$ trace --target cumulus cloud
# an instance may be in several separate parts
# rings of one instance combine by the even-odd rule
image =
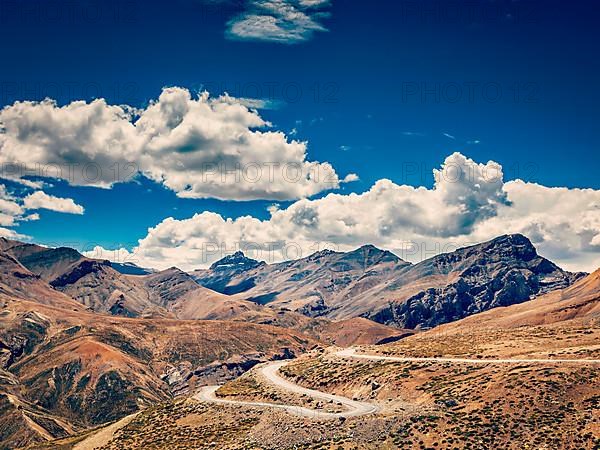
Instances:
[[[506,233],[522,233],[530,237],[540,252],[570,270],[592,270],[600,266],[599,247],[600,237],[600,191],[589,189],[551,188],[517,180],[504,183],[502,167],[495,162],[477,163],[458,152],[447,158],[439,169],[434,171],[435,184],[432,189],[396,184],[389,180],[378,180],[367,192],[346,194],[332,193],[318,199],[302,199],[281,210],[277,205],[270,208],[270,219],[262,220],[248,216],[232,219],[210,212],[204,212],[183,220],[168,218],[149,230],[133,252],[142,265],[160,268],[176,265],[185,269],[204,267],[226,254],[240,249],[257,258],[271,262],[302,257],[321,249],[328,248],[346,251],[367,243],[392,250],[405,259],[416,262],[442,252],[452,251],[459,247],[484,241]]]
[[[136,263],[134,255],[128,250],[126,248],[120,247],[116,249],[107,249],[102,246],[97,245],[91,250],[82,252],[83,255],[89,258],[98,259],[109,260],[113,262],[122,263]]]
[[[28,239],[29,237],[18,233],[14,230],[2,227],[0,227],[0,237],[3,237],[9,239]]]
[[[4,184],[0,184],[0,237],[4,237],[14,239],[26,239],[30,238],[11,229],[3,227],[14,227],[19,225],[19,222],[34,221],[39,220],[39,215],[35,213],[28,214],[26,210],[31,209],[24,203],[24,199],[11,193]]]
[[[321,23],[329,14],[323,9],[331,4],[329,0],[250,0],[245,11],[236,17],[229,21],[226,36],[231,39],[246,40],[256,40],[290,44],[302,42],[311,39],[315,32],[328,31]]]
[[[15,223],[15,219],[23,214],[23,209],[21,205],[16,202],[15,198],[8,193],[4,185],[0,185],[0,225],[5,226],[11,226]]]
[[[533,183],[527,183],[520,180],[506,182],[503,188],[511,204],[499,208],[496,216],[479,224],[475,229],[473,235],[474,239],[501,234],[507,231],[526,234],[547,258],[560,262],[566,269],[590,271],[600,267],[600,191],[592,189],[570,189],[562,187],[548,187]]]
[[[10,229],[3,227],[13,227],[18,226],[20,222],[36,221],[40,219],[39,213],[29,213],[28,210],[35,209],[51,209],[55,211],[76,214],[83,214],[84,210],[82,206],[76,204],[72,199],[66,198],[60,198],[49,195],[42,191],[36,191],[26,196],[22,193],[22,189],[17,189],[18,195],[10,191],[5,184],[0,183],[0,237],[4,237],[16,239],[29,239],[29,237]],[[30,187],[39,186],[35,183],[31,186],[24,184],[26,191],[30,191]]]
[[[61,107],[51,100],[40,102],[17,102],[0,110],[0,165],[11,168],[11,176],[35,175],[66,180],[73,184],[107,188],[117,182],[128,181],[140,173],[176,192],[178,196],[192,198],[215,198],[227,200],[249,200],[262,199],[289,200],[308,197],[325,190],[339,187],[340,179],[330,163],[307,161],[307,142],[291,140],[282,132],[270,130],[271,124],[264,120],[256,111],[226,95],[212,99],[206,93],[194,98],[188,90],[180,88],[165,88],[158,99],[142,110],[107,104],[102,98],[89,103],[78,101]]]
[[[5,185],[0,184],[0,226],[11,226],[15,225],[16,221],[20,219],[24,211],[23,207],[18,202],[16,198],[8,192]],[[1,235],[5,237],[6,232],[8,231],[4,230]]]
[[[76,204],[73,199],[56,197],[56,196],[49,195],[42,191],[37,191],[30,194],[23,199],[23,206],[27,209],[45,209],[63,213],[83,215],[84,211],[83,206]]]
[[[344,183],[348,183],[352,182],[359,181],[359,177],[358,175],[354,173],[351,173],[345,176],[343,180]]]

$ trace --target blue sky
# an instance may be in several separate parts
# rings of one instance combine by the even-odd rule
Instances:
[[[22,0],[1,6],[0,31],[4,43],[0,97],[0,106],[10,106],[16,101],[54,99],[60,107],[78,99],[89,102],[100,96],[109,104],[124,104],[143,109],[160,96],[163,87],[179,86],[195,94],[207,89],[213,97],[228,92],[232,97],[262,99],[258,115],[289,138],[307,142],[308,161],[329,162],[341,178],[355,172],[360,180],[342,184],[334,191],[343,194],[367,192],[378,180],[387,179],[399,185],[434,187],[432,171],[456,151],[481,164],[493,159],[503,167],[505,181],[519,179],[549,187],[600,189],[599,166],[600,62],[597,56],[599,10],[594,2],[524,1],[439,2],[389,1],[358,2],[294,0],[261,1],[175,0],[170,2],[52,1]],[[207,210],[231,218],[248,215],[264,221],[270,218],[267,208],[275,202],[284,210],[297,199],[232,200],[179,198],[173,190],[139,175],[132,181],[116,184],[110,189],[74,185],[55,179],[47,182],[43,190],[52,197],[69,198],[86,209],[84,214],[67,214],[40,208],[38,220],[21,221],[12,229],[40,243],[132,248],[153,227],[169,216],[182,221]],[[7,181],[7,188],[17,197],[24,187]],[[303,18],[296,23],[285,18],[291,8]],[[265,27],[264,22],[283,26],[279,34]],[[323,190],[308,196],[317,200],[328,193]],[[594,229],[580,231],[593,240]],[[271,18],[257,25],[255,17]]]

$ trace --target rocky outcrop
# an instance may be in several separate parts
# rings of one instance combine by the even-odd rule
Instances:
[[[242,355],[236,355],[223,361],[216,361],[212,363],[198,367],[192,371],[190,362],[181,363],[176,366],[168,366],[165,372],[161,377],[168,385],[173,395],[185,395],[190,393],[195,386],[222,384],[240,376],[255,366],[268,361],[291,359],[295,358],[296,354],[293,349],[285,347],[279,351],[269,356],[261,352],[249,353]]]
[[[3,330],[0,334],[0,363],[2,369],[9,369],[17,359],[24,355],[29,353],[39,344],[44,341],[49,325],[48,321],[40,315],[34,312],[29,312],[24,314],[16,332],[12,330]]]
[[[106,267],[110,267],[110,263],[107,259],[103,261],[86,259],[80,262],[69,271],[50,281],[50,285],[58,289],[75,283],[87,275],[96,272],[101,268]]]
[[[429,274],[452,274],[454,280],[443,286],[425,289],[401,301],[390,301],[386,307],[374,313],[368,313],[364,316],[381,323],[390,324],[407,328],[426,328],[453,321],[500,306],[507,306],[523,302],[554,289],[567,287],[584,275],[566,272],[548,260],[538,255],[532,243],[523,235],[506,235],[486,243],[461,249],[449,254],[440,255],[413,267],[411,271],[421,272],[425,276]]]
[[[243,252],[239,251],[219,260],[211,265],[209,269],[193,271],[192,275],[198,283],[207,288],[224,294],[231,295],[246,291],[255,285],[253,277],[244,277],[240,283],[232,283],[232,280],[238,276],[258,268],[265,267],[267,263],[246,257]]]

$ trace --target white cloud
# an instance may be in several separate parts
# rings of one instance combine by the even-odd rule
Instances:
[[[301,42],[312,38],[315,32],[328,31],[321,23],[322,19],[329,15],[321,9],[330,5],[329,0],[249,0],[246,11],[229,21],[226,36],[232,39],[268,41],[288,44]]]
[[[357,174],[351,173],[347,175],[346,176],[342,182],[345,183],[359,181],[359,177]]]
[[[3,165],[16,167],[12,175],[37,175],[46,177],[67,179],[74,184],[107,187],[116,181],[132,176],[136,169],[123,173],[129,163],[136,161],[138,137],[130,120],[131,116],[121,107],[107,105],[104,100],[97,100],[89,104],[82,101],[73,102],[60,108],[54,101],[46,100],[42,102],[19,102],[3,108],[0,112],[0,125],[3,130],[0,134],[0,161]],[[120,168],[120,173],[115,173],[116,168]]]
[[[520,232],[529,237],[545,256],[560,263],[569,270],[594,270],[600,266],[600,238],[600,191],[591,189],[570,189],[562,187],[547,187],[537,184],[517,180],[505,183],[503,188],[512,204],[499,208],[496,216],[478,225],[473,234],[474,239],[507,232]]]
[[[28,215],[23,217],[22,220],[25,221],[36,221],[40,219],[40,217],[38,213],[34,213],[32,214],[28,214]]]
[[[501,166],[493,161],[480,165],[456,152],[447,158],[441,168],[434,171],[435,185],[433,189],[394,184],[391,180],[378,180],[366,193],[345,195],[333,193],[315,200],[301,199],[285,209],[270,207],[271,217],[266,221],[247,216],[229,220],[215,213],[205,212],[184,220],[168,218],[151,229],[134,250],[135,257],[145,266],[163,268],[173,265],[188,269],[206,266],[228,253],[241,249],[260,259],[277,261],[305,256],[324,247],[348,251],[368,242],[392,250],[405,259],[415,262],[458,247],[484,241],[506,233],[523,233],[532,240],[540,252],[570,270],[592,270],[600,266],[600,191],[589,189],[551,188],[521,181],[503,182]]]
[[[80,215],[84,213],[84,208],[80,205],[76,204],[71,198],[62,198],[49,195],[42,191],[37,191],[30,194],[23,199],[23,206],[27,209],[45,209],[63,213],[76,214]]]
[[[583,265],[592,264],[584,256],[591,251],[592,240],[600,231],[598,210],[593,208],[593,202],[600,203],[600,191],[558,190],[524,183],[519,181],[504,183],[502,179],[502,167],[493,161],[480,165],[456,152],[447,158],[441,168],[435,171],[435,185],[433,189],[398,185],[388,180],[379,180],[365,193],[344,195],[332,193],[320,199],[296,201],[286,209],[270,208],[271,219],[261,220],[247,216],[232,220],[207,211],[184,220],[166,219],[155,227],[140,242],[134,253],[144,266],[166,267],[174,264],[186,269],[205,266],[227,253],[240,248],[268,261],[275,261],[305,256],[324,247],[346,250],[368,243],[395,250],[400,256],[415,262],[443,251],[450,251],[460,246],[483,241],[508,232],[521,232],[531,236],[542,252],[562,263],[577,261],[570,256],[580,257]],[[540,236],[533,233],[532,226],[543,219],[545,210],[551,212],[553,218],[544,222],[548,229]],[[567,222],[571,228],[572,242],[560,238],[560,231]],[[566,200],[561,195],[568,196],[569,207],[560,205]],[[543,202],[537,198],[550,197]]]
[[[9,239],[29,239],[29,237],[18,233],[11,229],[3,228],[5,227],[0,227],[0,237],[3,237]]]
[[[15,202],[11,200],[0,198],[0,214],[6,218],[4,219],[0,219],[0,223],[3,225],[12,225],[14,218],[20,215],[23,211],[21,206]]]
[[[142,110],[107,104],[102,98],[89,103],[79,101],[60,107],[51,100],[40,102],[19,102],[0,110],[0,164],[12,164],[29,168],[23,174],[30,175],[32,169],[41,176],[65,179],[73,184],[109,188],[113,183],[131,180],[138,172],[173,190],[181,197],[238,200],[268,199],[289,200],[311,196],[322,191],[339,187],[340,180],[331,164],[307,161],[307,143],[289,139],[283,132],[267,130],[270,126],[258,113],[228,96],[210,99],[206,93],[194,99],[188,90],[180,88],[165,88],[158,99]]]
[[[11,227],[18,226],[20,222],[35,221],[40,219],[39,213],[26,213],[30,209],[37,209],[41,208],[52,209],[56,211],[78,214],[82,214],[84,210],[81,206],[77,205],[70,199],[59,198],[48,195],[41,191],[37,191],[23,198],[23,194],[18,196],[9,192],[4,184],[0,184],[0,227]],[[29,237],[18,233],[12,230],[2,228],[0,231],[0,236],[6,237],[28,239]]]
[[[283,104],[276,100],[266,99],[244,98],[231,98],[232,103],[238,103],[245,106],[250,109],[261,110],[276,110],[281,108]]]
[[[0,212],[0,226],[11,226],[15,225],[15,217],[9,214],[4,213]]]
[[[0,226],[13,226],[16,222],[20,218],[24,211],[22,207],[14,196],[8,193],[8,192],[4,184],[0,184]]]
[[[18,221],[31,220],[35,220],[35,218],[23,217],[24,209],[17,198],[8,192],[4,184],[0,184],[0,237],[15,239],[26,239],[28,237],[18,233],[16,231],[3,227],[12,227],[18,225]]]
[[[107,249],[101,246],[95,246],[91,251],[85,251],[81,254],[89,258],[107,260],[118,263],[136,263],[134,255],[128,250],[126,248],[120,247],[116,249]]]
[[[28,188],[35,189],[41,189],[44,187],[45,183],[42,181],[33,181],[28,179],[22,178],[17,178],[10,176],[6,176],[8,177],[2,177],[6,179],[22,185]],[[6,173],[2,173],[2,175],[6,175]]]

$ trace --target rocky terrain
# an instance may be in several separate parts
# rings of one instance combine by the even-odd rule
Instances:
[[[23,300],[2,297],[3,307],[0,319],[0,357],[2,372],[0,395],[4,400],[4,412],[0,418],[2,443],[14,443],[27,429],[31,440],[43,440],[114,420],[142,408],[190,391],[198,383],[215,379],[215,372],[221,381],[237,376],[256,364],[275,358],[288,358],[312,348],[317,343],[307,336],[277,327],[240,322],[190,321],[167,319],[137,319],[103,316],[90,312],[70,311]],[[22,427],[14,427],[15,416],[19,417]]]
[[[193,277],[204,286],[215,291],[230,295],[246,291],[254,286],[254,282],[253,277],[244,275],[258,268],[265,268],[266,263],[246,257],[240,250],[231,255],[227,256],[212,264],[208,270],[198,270],[192,273]],[[242,279],[239,284],[231,281],[239,275]]]
[[[455,320],[496,307],[519,303],[549,291],[568,286],[583,275],[566,272],[538,254],[529,240],[521,235],[508,235],[480,244],[437,256],[413,265],[403,261],[391,253],[368,245],[347,253],[322,251],[302,259],[276,264],[267,264],[247,258],[240,252],[226,257],[206,269],[188,274],[174,267],[166,270],[138,275],[124,274],[114,269],[109,261],[90,259],[69,248],[49,248],[3,239],[0,245],[4,254],[58,291],[97,312],[130,317],[197,319],[236,319],[303,327],[308,324],[299,315],[337,320],[362,317],[403,329],[427,328]]]
[[[237,297],[261,304],[289,308],[310,316],[325,316],[334,305],[351,302],[359,302],[358,297],[369,288],[410,265],[391,253],[368,245],[348,253],[335,252],[328,250],[321,251],[301,259],[275,264],[246,263],[241,266],[250,268],[240,270],[236,263],[231,270],[230,264],[222,265],[220,260],[208,270],[195,271],[191,274],[200,284],[211,283],[215,276],[219,276],[221,285],[228,281],[220,290],[238,293]],[[245,258],[242,254],[238,253],[236,259]]]
[[[315,346],[343,342],[369,343],[402,337],[400,331],[363,319],[354,319],[337,328],[326,319],[313,319],[294,312],[262,307],[254,303],[235,299],[200,286],[187,274],[176,268],[136,276],[123,274],[113,269],[107,261],[90,259],[69,248],[49,248],[0,238],[0,405],[0,445],[11,448],[34,442],[45,442],[118,419],[154,404],[192,393],[197,385],[227,381],[244,373],[257,364],[274,359],[292,358]]]
[[[506,235],[485,243],[442,254],[413,265],[406,262],[389,252],[368,245],[347,253],[322,251],[302,259],[270,265],[253,262],[239,253],[214,264],[209,270],[197,270],[191,274],[198,282],[224,293],[235,293],[237,298],[275,307],[286,307],[312,317],[325,317],[337,320],[362,316],[378,322],[403,328],[425,328],[456,320],[491,308],[523,302],[537,295],[570,285],[584,274],[575,274],[564,271],[550,261],[538,255],[530,241],[522,235]]]
[[[444,361],[383,361],[340,357],[336,349],[315,349],[283,367],[280,375],[301,386],[378,405],[380,409],[376,414],[332,420],[307,418],[265,407],[211,404],[190,399],[159,404],[142,412],[102,444],[103,449],[167,448],[282,449],[427,449],[486,448],[595,449],[600,446],[600,399],[597,388],[600,378],[600,273],[596,272],[566,289],[543,295],[534,300],[507,307],[500,307],[387,345],[361,348],[359,353],[388,356],[449,357]],[[337,404],[316,405],[307,398],[291,394],[265,383],[256,367],[241,377],[224,385],[218,392],[223,398],[288,404],[336,411]],[[87,435],[58,442],[66,446],[75,439],[86,443]],[[502,362],[517,359],[522,362]]]
[[[291,327],[305,327],[308,321],[302,316],[286,311],[262,308],[254,303],[229,297],[201,286],[188,274],[174,267],[166,270],[138,275],[124,274],[114,269],[109,261],[86,258],[75,250],[68,248],[49,248],[0,238],[0,269],[5,266],[4,289],[7,294],[49,303],[56,298],[63,304],[67,300],[78,302],[77,309],[125,317],[189,319],[228,319],[247,320],[261,323],[282,324]]]
[[[469,382],[475,374],[422,365],[338,360],[326,347],[368,345],[371,353],[382,355],[555,355],[598,358],[598,272],[587,277],[566,272],[538,255],[528,239],[514,234],[412,265],[370,245],[348,253],[323,251],[301,260],[271,265],[254,261],[237,252],[206,269],[189,274],[175,268],[134,274],[117,271],[109,261],[87,258],[70,248],[50,248],[0,238],[0,447],[71,445],[101,432],[109,436],[106,448],[190,448],[179,438],[210,439],[220,448],[279,448],[282,442],[291,447],[379,448],[399,444],[408,432],[421,436],[422,446],[430,445],[431,426],[445,429],[466,416],[440,416],[440,398],[451,394],[430,388],[431,377],[442,377],[446,386],[463,385],[466,393],[477,391]],[[298,358],[298,363],[286,366],[284,374],[299,385],[383,405],[381,414],[344,419],[335,427],[290,417],[283,412],[259,411],[250,407],[200,404],[188,399],[203,385],[225,385],[219,392],[230,398],[269,400],[336,411],[337,404],[315,404],[311,399],[274,389],[255,376],[257,368],[269,361]],[[560,406],[566,398],[580,399],[572,405],[583,427],[583,436],[561,444],[591,443],[584,433],[595,433],[592,393],[597,373],[582,367],[561,369],[559,376],[570,386],[585,378],[580,388],[568,388],[552,399]],[[531,383],[522,404],[538,399],[543,371],[527,371]],[[501,368],[476,372],[484,380],[500,381],[511,374]],[[443,418],[415,431],[405,422],[418,423],[430,415]],[[424,333],[413,330],[471,316]],[[442,436],[446,443],[466,438],[452,433]],[[237,423],[226,433],[222,427],[233,420]],[[143,435],[151,430],[156,439],[150,442]],[[466,394],[451,393],[468,404]],[[308,426],[316,435],[297,432]],[[572,427],[570,415],[560,425]],[[527,409],[513,420],[525,420]],[[484,428],[471,431],[482,436]],[[284,427],[283,437],[274,430]]]

